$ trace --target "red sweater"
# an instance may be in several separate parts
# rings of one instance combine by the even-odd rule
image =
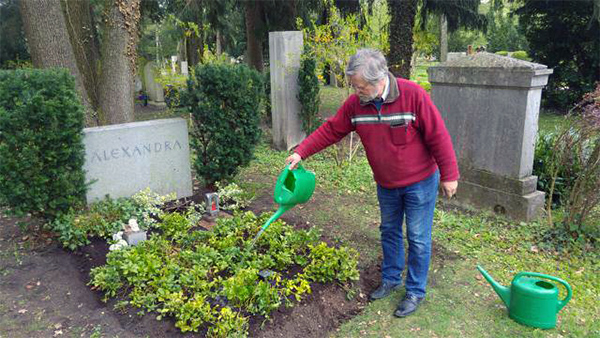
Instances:
[[[380,110],[371,102],[361,102],[358,96],[354,94],[349,97],[335,115],[329,119],[299,145],[295,151],[304,159],[339,141],[351,131],[356,131],[362,142],[376,182],[386,188],[395,188],[408,186],[429,177],[439,165],[442,181],[453,181],[459,178],[458,167],[450,136],[440,115],[427,93],[418,84],[402,79],[396,79],[389,73],[390,82],[389,93]]]

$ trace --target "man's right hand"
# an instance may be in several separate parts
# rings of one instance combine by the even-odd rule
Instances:
[[[288,163],[290,166],[290,170],[291,170],[295,169],[297,165],[302,159],[300,155],[296,153],[294,153],[288,157],[285,161],[286,166]]]

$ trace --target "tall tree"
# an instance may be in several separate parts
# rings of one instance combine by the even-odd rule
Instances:
[[[96,25],[92,15],[91,2],[76,0],[20,0],[20,7],[30,52],[34,66],[42,68],[53,67],[67,67],[74,76],[86,110],[86,122],[88,126],[107,123],[120,123],[133,121],[134,117],[133,112],[134,76],[136,65],[136,48],[140,15],[140,0],[105,0],[100,7],[104,9],[101,53],[99,53]]]
[[[8,66],[7,61],[22,60],[29,60],[30,56],[27,50],[21,17],[19,10],[19,0],[0,0],[0,66]]]
[[[427,18],[432,15],[444,15],[448,24],[448,32],[454,31],[460,27],[483,28],[486,22],[484,15],[478,13],[479,0],[388,0],[390,9],[392,16],[392,21],[390,25],[390,48],[389,59],[392,71],[397,77],[410,78],[411,61],[413,50],[413,31],[415,20],[415,16],[420,13],[422,29],[424,29],[427,22]]]
[[[106,19],[104,31],[104,41],[102,45],[101,62],[101,71],[99,81],[99,108],[106,118],[107,124],[114,124],[134,121],[134,77],[136,70],[138,27],[140,16],[140,0],[116,0],[113,5],[108,5],[106,9]]]
[[[263,43],[264,27],[262,2],[257,0],[249,0],[245,2],[245,17],[246,25],[247,47],[247,64],[260,72],[263,70]]]
[[[390,49],[388,57],[388,61],[390,66],[390,70],[395,76],[407,79],[410,78],[411,62],[413,51],[413,29],[418,6],[418,0],[389,0],[389,5],[391,17],[390,28]]]
[[[600,1],[596,0],[542,1],[524,0],[522,5],[516,12],[519,16],[519,21],[530,47],[530,54],[534,60],[554,69],[554,73],[550,78],[544,94],[545,103],[556,108],[566,109],[579,101],[584,93],[593,91],[595,82],[600,80],[600,40],[597,35],[600,30]]]
[[[60,0],[20,0],[20,10],[31,56],[34,67],[43,68],[58,67],[67,68],[75,78],[78,91],[81,95],[82,101],[87,112],[86,116],[88,125],[96,125],[97,121],[95,117],[92,113],[93,110],[83,78],[79,70],[73,49],[69,37],[63,13],[62,12]]]

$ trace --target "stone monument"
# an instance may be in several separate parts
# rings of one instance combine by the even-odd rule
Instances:
[[[107,194],[113,198],[128,197],[148,187],[154,192],[163,195],[175,192],[178,198],[192,196],[192,186],[187,124],[186,120],[179,118],[174,118],[88,128],[84,129],[85,160],[84,169],[86,173],[86,182],[92,183],[86,195],[88,204],[101,199]]]
[[[300,59],[303,48],[303,36],[301,31],[287,31],[283,32],[269,32],[269,46],[270,68],[272,119],[272,130],[274,147],[280,150],[289,150],[299,144],[305,136],[305,134],[302,129],[302,122],[299,116],[301,105],[297,98],[298,90],[297,79],[300,66]]]
[[[548,77],[553,71],[546,66],[489,53],[482,52],[476,54],[451,58],[446,62],[428,69],[429,81],[432,85],[431,97],[441,113],[452,138],[460,169],[461,177],[455,203],[491,210],[519,220],[530,220],[536,217],[544,204],[544,193],[536,190],[537,177],[532,175],[535,142],[537,133],[542,88],[547,84]]]
[[[154,80],[155,65],[154,62],[148,62],[144,67],[144,83],[149,100],[149,104],[160,107],[167,107],[164,99],[164,94],[162,85]]]

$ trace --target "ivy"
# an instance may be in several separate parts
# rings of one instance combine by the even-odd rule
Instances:
[[[247,337],[248,314],[268,317],[271,312],[283,305],[290,306],[312,292],[310,283],[316,281],[324,283],[333,282],[345,283],[358,279],[357,252],[344,247],[334,248],[318,240],[320,233],[315,230],[297,230],[281,221],[274,222],[253,248],[251,242],[258,229],[271,215],[267,213],[257,216],[251,212],[236,212],[232,218],[219,218],[215,227],[210,231],[191,231],[192,225],[185,216],[175,213],[165,216],[158,226],[161,230],[139,245],[108,253],[106,265],[92,269],[90,285],[105,292],[105,299],[118,297],[131,306],[138,307],[144,312],[156,312],[159,320],[167,316],[175,317],[175,326],[184,332],[191,331],[196,332],[208,326],[207,337]],[[289,271],[299,271],[293,275]]]

